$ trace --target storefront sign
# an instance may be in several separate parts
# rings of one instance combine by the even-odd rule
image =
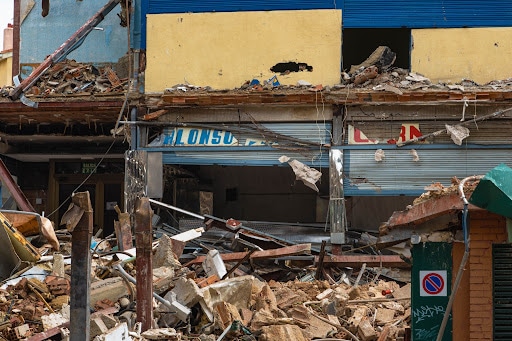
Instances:
[[[229,146],[238,144],[238,142],[231,132],[222,130],[195,128],[175,128],[177,129],[169,130],[163,137],[163,145],[188,146]]]
[[[92,162],[84,162],[86,163],[82,163],[82,174],[90,174],[94,172],[96,167],[96,163]]]
[[[402,143],[409,140],[422,136],[418,123],[407,123],[401,125],[400,131],[397,139],[397,136],[387,137],[379,137],[381,140],[374,138],[370,138],[366,136],[364,132],[358,129],[351,125],[348,126],[348,143],[352,145],[359,144],[373,144],[384,143],[391,144]]]

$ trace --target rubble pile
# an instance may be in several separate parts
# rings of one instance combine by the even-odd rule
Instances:
[[[409,70],[393,66],[397,55],[387,46],[379,46],[364,62],[358,65],[352,65],[350,69],[342,72],[340,76],[340,83],[332,86],[324,86],[320,84],[313,84],[305,80],[300,80],[294,85],[284,85],[278,80],[288,73],[277,74],[268,79],[254,79],[245,81],[239,88],[231,91],[279,91],[286,92],[298,90],[334,92],[345,89],[356,89],[392,92],[402,96],[403,91],[430,90],[448,91],[455,90],[464,92],[472,89],[491,90],[508,89],[512,84],[512,78],[492,81],[486,84],[478,84],[474,81],[465,79],[458,83],[453,84],[445,83],[432,83],[430,79],[422,75]],[[166,93],[201,92],[220,92],[228,90],[215,90],[208,86],[202,86],[187,84],[178,84],[172,87],[164,89]]]
[[[142,332],[137,321],[137,285],[133,282],[136,275],[136,248],[119,252],[115,240],[93,238],[91,245],[92,257],[90,295],[90,340],[113,340],[118,333],[130,334],[130,340],[305,340],[324,339],[347,340],[403,340],[410,323],[410,286],[376,275],[370,268],[352,269],[337,268],[324,272],[327,279],[314,279],[317,268],[313,263],[305,267],[300,260],[280,263],[252,252],[245,252],[246,256],[254,256],[248,267],[243,266],[239,253],[226,253],[235,260],[224,262],[217,250],[202,242],[203,250],[192,259],[176,254],[176,237],[163,234],[153,242],[153,328]],[[49,252],[36,263],[3,281],[0,293],[0,340],[65,340],[73,324],[70,320],[71,246],[68,234],[57,233],[61,250]],[[295,278],[287,281],[266,280],[255,271],[248,275],[250,268],[262,268],[272,263],[284,272],[295,274]],[[271,250],[277,257],[288,254],[309,255],[310,246],[296,245],[291,252],[285,247]]]
[[[44,97],[56,95],[66,95],[83,96],[101,93],[105,94],[124,91],[129,79],[120,79],[114,70],[109,66],[99,67],[89,64],[76,62],[75,60],[66,59],[66,60],[56,63],[46,71],[26,93],[29,96],[39,96]],[[4,86],[0,92],[2,96],[7,97],[12,87]]]

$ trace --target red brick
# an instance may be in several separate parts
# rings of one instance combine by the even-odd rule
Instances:
[[[470,297],[470,303],[473,304],[492,304],[492,299],[490,298],[484,298]]]
[[[488,268],[487,264],[483,264],[478,262],[473,262],[475,263],[471,263],[471,270],[483,270],[488,269]]]
[[[470,293],[471,297],[477,298],[481,298],[488,297],[488,295],[489,293],[483,290],[471,290]]]
[[[492,242],[490,241],[471,241],[471,248],[474,249],[488,249],[492,247]]]
[[[484,324],[484,320],[483,318],[479,318],[475,317],[474,319],[473,317],[469,319],[470,325],[480,325]]]

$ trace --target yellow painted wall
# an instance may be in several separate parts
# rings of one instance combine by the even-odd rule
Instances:
[[[147,66],[145,76],[145,93],[162,92],[166,88],[185,83],[201,86],[210,86],[215,89],[230,89],[240,87],[245,81],[256,78],[262,81],[272,77],[271,67],[280,62],[303,62],[314,67],[312,72],[294,72],[287,75],[277,75],[280,84],[294,85],[300,80],[305,80],[313,84],[333,85],[339,83],[341,68],[341,10],[307,10],[305,11],[279,11],[257,12],[162,14],[147,15]]]
[[[456,28],[452,29],[412,29],[413,46],[411,54],[411,70],[427,77],[434,83],[443,82],[460,82],[463,78],[472,80],[480,84],[484,84],[494,80],[499,80],[512,77],[512,70],[510,66],[510,60],[512,56],[512,28]]]
[[[12,85],[12,56],[11,56],[1,59],[0,60],[0,87],[4,86],[5,85]]]

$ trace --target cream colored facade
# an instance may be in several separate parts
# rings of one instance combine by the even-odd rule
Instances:
[[[411,70],[427,77],[434,83],[443,82],[456,83],[464,79],[472,80],[480,84],[484,84],[494,80],[506,79],[512,77],[512,70],[509,62],[512,56],[512,28],[455,28],[451,29],[412,29],[412,37],[413,45],[411,53]]]
[[[304,11],[281,11],[259,12],[161,14],[147,15],[147,65],[145,77],[145,93],[159,93],[177,84],[187,83],[199,86],[209,86],[215,89],[229,89],[238,88],[245,82],[255,78],[262,82],[276,75],[281,85],[294,85],[301,79],[313,84],[331,85],[339,83],[341,68],[341,10],[306,10]],[[276,74],[270,70],[275,64],[288,62],[305,63],[313,68],[311,72],[306,71],[292,72],[286,75]]]
[[[0,87],[4,86],[5,85],[12,85],[12,52],[2,52],[4,53],[0,53]]]

